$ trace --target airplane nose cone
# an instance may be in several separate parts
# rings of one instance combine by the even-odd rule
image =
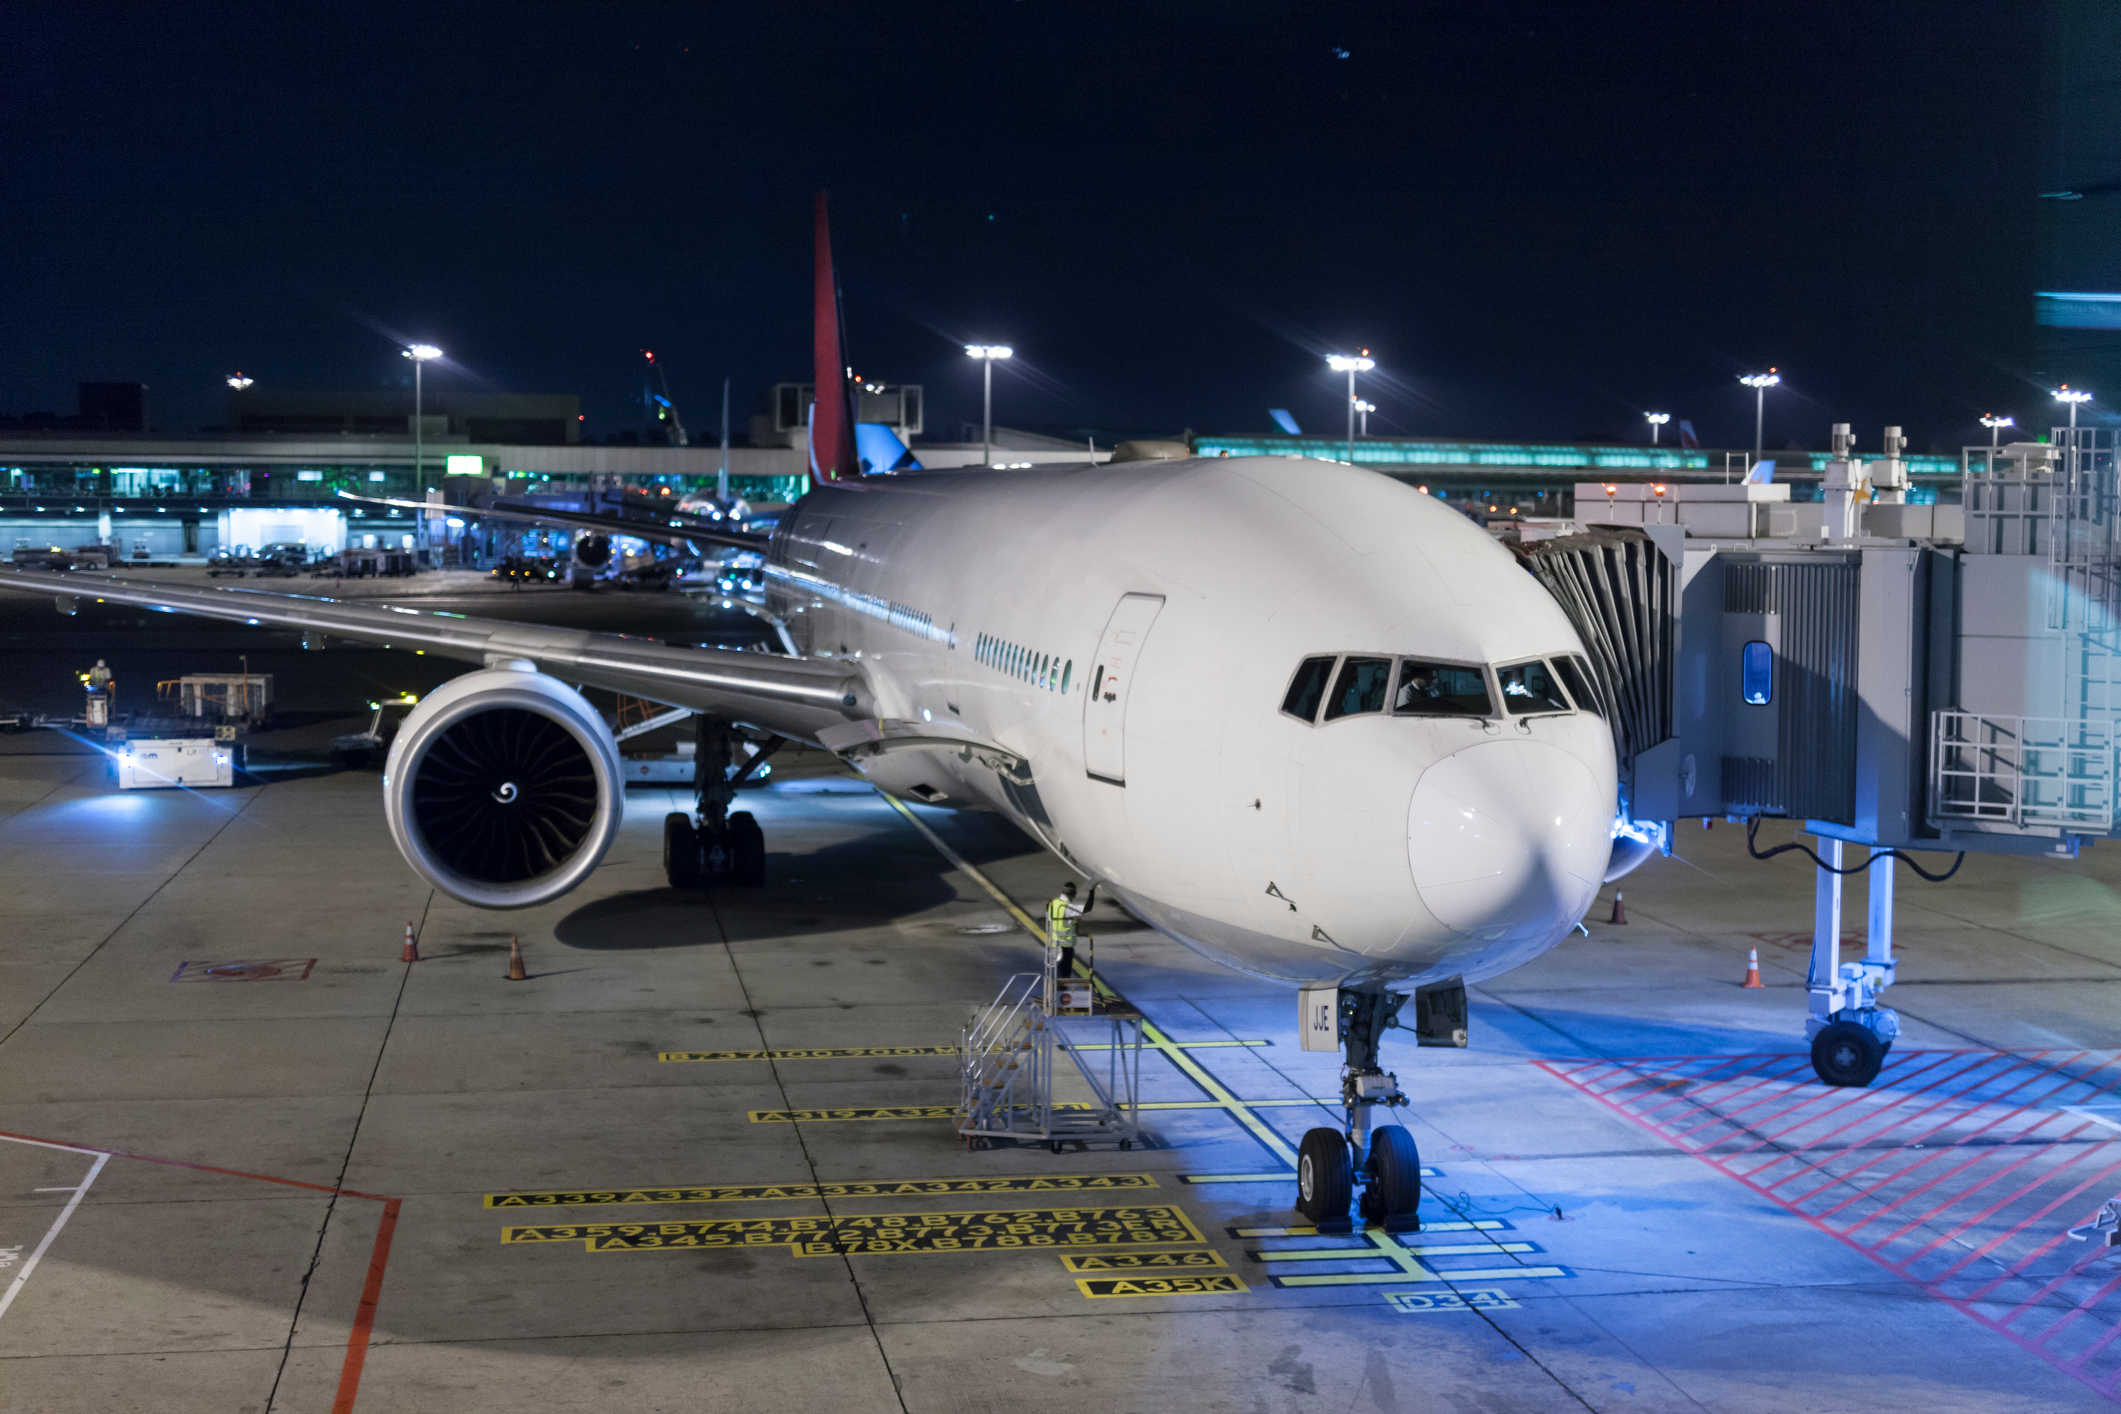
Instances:
[[[1508,739],[1471,746],[1438,761],[1422,774],[1409,805],[1408,842],[1413,878],[1424,905],[1443,924],[1469,936],[1495,940],[1546,932],[1575,922],[1598,889],[1610,850],[1610,829],[1615,807],[1611,787],[1601,786],[1593,771],[1573,754],[1541,742]]]

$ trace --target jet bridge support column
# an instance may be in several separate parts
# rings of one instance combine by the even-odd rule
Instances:
[[[1890,851],[1871,849],[1872,864],[1864,871],[1869,889],[1865,956],[1863,962],[1842,963],[1840,953],[1842,907],[1844,843],[1838,839],[1818,838],[1819,867],[1815,868],[1814,934],[1808,972],[1809,1012],[1806,1025],[1815,1072],[1829,1085],[1862,1087],[1874,1080],[1899,1030],[1898,1014],[1877,1004],[1884,989],[1893,983],[1896,965],[1892,949],[1895,885]]]

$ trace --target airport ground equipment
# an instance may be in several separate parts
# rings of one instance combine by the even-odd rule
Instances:
[[[2073,859],[2085,843],[2121,835],[2121,502],[2113,429],[2055,428],[2049,439],[1963,450],[1960,504],[1911,504],[1901,430],[1886,427],[1879,456],[1863,457],[1847,424],[1836,424],[1818,502],[1793,503],[1788,485],[1578,484],[1575,533],[1525,546],[1525,561],[1569,613],[1586,642],[1620,760],[1622,796],[1611,879],[1669,840],[1677,821],[1722,816],[1745,825],[1756,858],[1802,849],[1814,863],[1815,893],[1807,1026],[1816,1073],[1830,1085],[1869,1085],[1898,1033],[1898,1018],[1882,1001],[1898,970],[1892,947],[1898,867],[1928,879],[1949,878],[1952,853],[1987,852]],[[1867,922],[1861,958],[1842,957],[1843,881],[1864,875]],[[1767,817],[1795,820],[1812,841],[1761,849],[1756,828]]]
[[[1139,1098],[1143,1019],[1138,1009],[1112,992],[1100,992],[1093,980],[1094,940],[1085,934],[1077,944],[1078,970],[1064,977],[1058,970],[1059,949],[1048,947],[1043,970],[1010,977],[991,1004],[966,1025],[961,1036],[961,1077],[958,1133],[976,1148],[999,1142],[1048,1145],[1054,1152],[1108,1142],[1128,1150],[1140,1141]],[[1087,1103],[1056,1100],[1056,1065],[1062,1059],[1072,1062],[1091,1098]]]
[[[179,738],[128,738],[115,747],[112,754],[118,789],[229,787],[234,785],[236,751],[232,744],[209,737]]]
[[[159,681],[156,686],[157,699],[164,709],[187,719],[247,725],[262,725],[270,719],[274,698],[273,675],[243,672],[231,674],[187,674],[177,679]]]

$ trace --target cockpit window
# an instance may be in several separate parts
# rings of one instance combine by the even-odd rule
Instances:
[[[1568,712],[1570,708],[1554,673],[1542,659],[1498,668],[1497,676],[1507,710],[1514,716],[1550,712]]]
[[[1553,662],[1563,683],[1579,710],[1594,715],[1603,715],[1598,703],[1598,698],[1592,685],[1588,666],[1580,657],[1570,655],[1556,658]]]
[[[1459,716],[1487,717],[1494,711],[1484,675],[1480,668],[1432,663],[1411,658],[1400,661],[1398,681],[1393,694],[1392,710],[1395,715]]]
[[[1285,697],[1281,710],[1308,723],[1315,721],[1336,661],[1334,655],[1306,659],[1299,667]]]
[[[1351,715],[1383,712],[1392,665],[1391,658],[1351,657],[1343,659],[1324,713],[1324,720],[1329,721]]]

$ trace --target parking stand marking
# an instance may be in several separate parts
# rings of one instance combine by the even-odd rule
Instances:
[[[1156,1178],[1148,1173],[1015,1175],[970,1176],[938,1179],[792,1183],[775,1185],[697,1185],[622,1189],[533,1191],[486,1194],[482,1205],[489,1209],[630,1204],[688,1204],[783,1200],[918,1197],[983,1194],[1102,1191],[1156,1188]]]
[[[1213,1273],[1201,1275],[1191,1275],[1078,1278],[1075,1283],[1083,1295],[1089,1299],[1243,1293],[1250,1290],[1241,1279],[1231,1273]]]
[[[1221,1255],[1211,1250],[1196,1251],[1122,1252],[1101,1255],[1067,1254],[1060,1257],[1064,1269],[1073,1274],[1200,1269],[1225,1269],[1227,1264]]]
[[[503,1229],[503,1244],[581,1241],[589,1252],[653,1250],[721,1250],[781,1247],[798,1257],[985,1251],[1014,1251],[1146,1246],[1202,1246],[1206,1238],[1183,1212],[1169,1204],[1120,1207],[978,1209],[910,1213],[689,1220],[658,1223],[576,1223],[510,1227]]]

